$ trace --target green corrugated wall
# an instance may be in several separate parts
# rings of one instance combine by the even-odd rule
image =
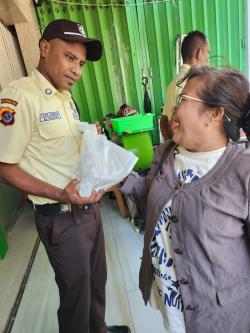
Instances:
[[[102,120],[106,114],[117,112],[121,104],[126,103],[134,106],[138,111],[143,112],[143,96],[144,92],[141,81],[142,76],[147,76],[149,80],[149,92],[152,103],[153,113],[159,116],[161,107],[165,99],[166,86],[176,73],[175,45],[177,36],[197,29],[204,32],[209,38],[211,50],[210,65],[230,65],[237,68],[246,73],[246,0],[173,0],[157,3],[148,3],[144,0],[125,0],[126,6],[122,6],[124,1],[113,1],[116,5],[101,7],[99,6],[109,2],[102,0],[97,1],[89,0],[76,0],[61,2],[47,0],[43,2],[42,6],[37,8],[37,13],[42,30],[52,19],[67,18],[82,23],[88,35],[102,40],[104,47],[104,55],[101,60],[94,64],[88,63],[84,69],[83,77],[73,90],[73,94],[81,110],[81,119],[90,122],[96,119]],[[157,131],[153,133],[154,141],[157,141]],[[97,5],[89,8],[88,4]]]

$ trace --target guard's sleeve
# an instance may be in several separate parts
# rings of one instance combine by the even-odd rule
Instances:
[[[166,100],[163,109],[162,115],[163,115],[167,116],[170,121],[172,114],[172,108],[175,106],[176,102],[176,93],[175,84],[173,80],[168,86],[166,92]]]
[[[34,112],[32,108],[32,101],[28,99],[28,94],[20,89],[11,86],[7,86],[0,93],[0,162],[6,163],[15,164],[20,162],[32,136],[34,125]]]

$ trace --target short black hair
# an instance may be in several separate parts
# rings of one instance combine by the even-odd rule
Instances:
[[[201,32],[197,30],[196,30],[188,33],[183,40],[181,48],[181,53],[183,61],[184,62],[191,59],[195,50],[199,49],[197,48],[202,48],[207,43],[207,39],[204,33]]]

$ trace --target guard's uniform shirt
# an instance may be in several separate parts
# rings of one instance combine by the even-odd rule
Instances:
[[[28,173],[41,180],[63,189],[73,177],[79,159],[80,147],[80,134],[77,126],[79,122],[79,116],[73,101],[69,92],[65,91],[60,92],[54,88],[42,74],[38,70],[34,69],[30,76],[14,82],[10,84],[0,92],[0,143],[0,161],[6,163],[17,164]],[[29,195],[34,204],[43,204],[55,202],[50,199]]]
[[[177,96],[181,93],[185,85],[186,81],[182,82],[179,87],[177,85],[178,81],[180,81],[190,69],[191,67],[187,64],[183,64],[181,67],[180,71],[176,77],[176,78],[171,81],[167,88],[166,95],[166,100],[163,108],[162,115],[163,115],[167,116],[170,121],[172,114],[172,109],[176,104],[176,100]]]

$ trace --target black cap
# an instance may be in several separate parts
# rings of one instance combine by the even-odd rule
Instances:
[[[83,43],[86,48],[86,59],[92,61],[96,61],[100,59],[102,54],[102,44],[100,40],[87,38],[84,30],[81,24],[65,19],[59,19],[51,22],[47,26],[43,32],[41,39],[44,39],[48,41],[57,38],[67,41],[72,42],[76,42]]]

